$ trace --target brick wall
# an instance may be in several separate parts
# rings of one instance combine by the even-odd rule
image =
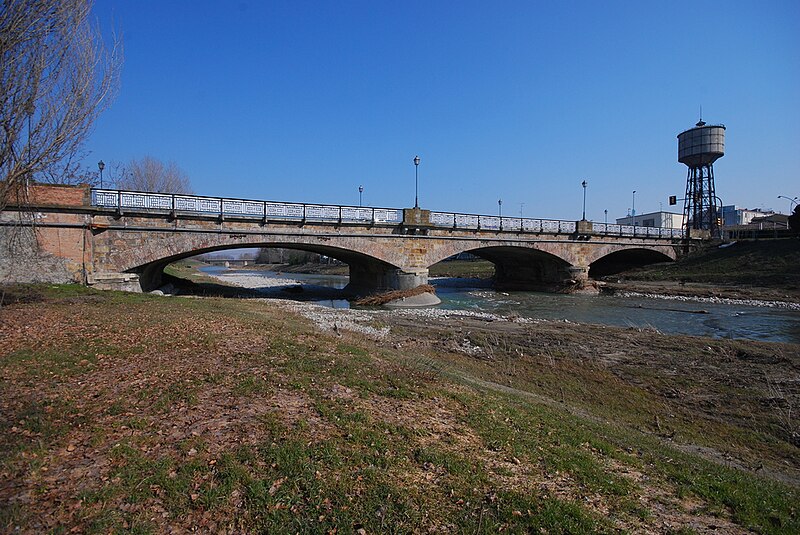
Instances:
[[[91,268],[91,239],[85,228],[89,215],[44,210],[34,212],[0,211],[0,283],[19,282],[51,282],[55,283],[76,282],[83,282]]]
[[[90,187],[84,184],[76,186],[58,185],[49,185],[37,184],[30,187],[29,197],[31,204],[35,206],[88,206],[90,203]]]
[[[29,186],[27,194],[28,204],[31,206],[43,207],[56,206],[62,206],[77,207],[90,205],[90,185],[84,184],[75,186],[71,185],[62,185],[40,184],[36,183]],[[7,193],[7,202],[9,206],[15,206],[24,201],[25,197],[19,190],[15,188]]]

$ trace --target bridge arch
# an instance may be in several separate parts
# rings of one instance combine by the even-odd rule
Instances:
[[[365,294],[386,289],[413,287],[419,284],[416,273],[409,273],[393,262],[392,249],[380,248],[363,239],[343,237],[305,236],[276,236],[232,237],[225,235],[210,239],[208,235],[189,236],[171,234],[159,239],[152,239],[122,248],[111,250],[105,257],[105,262],[121,272],[134,273],[139,276],[139,284],[144,292],[158,288],[162,283],[163,271],[166,266],[176,261],[203,253],[234,249],[270,247],[302,250],[326,255],[348,264],[350,279],[346,292],[356,295]],[[113,241],[115,236],[109,235],[106,239]]]
[[[615,250],[607,251],[603,254],[596,254],[589,264],[589,277],[595,279],[601,277],[618,273],[625,270],[650,264],[675,261],[676,257],[674,249],[670,247],[655,248],[635,247],[622,247],[616,246]]]
[[[545,289],[559,283],[568,277],[571,264],[559,256],[537,248],[500,246],[477,249],[468,252],[492,262],[495,266],[495,287],[507,289]]]
[[[491,262],[495,265],[495,286],[508,289],[548,289],[571,277],[570,269],[575,260],[564,248],[552,243],[536,243],[524,244],[516,242],[450,242],[426,257],[431,265],[460,253],[469,253]]]

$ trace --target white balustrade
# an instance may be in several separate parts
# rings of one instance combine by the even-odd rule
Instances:
[[[154,210],[211,214],[269,219],[363,222],[382,224],[399,224],[403,222],[403,210],[395,209],[271,202],[237,199],[228,199],[187,195],[93,189],[91,193],[91,205],[105,208]],[[433,227],[532,233],[573,234],[576,230],[576,223],[572,221],[549,220],[438,212],[430,212],[430,222]],[[684,229],[676,229],[593,223],[593,233],[603,235],[680,238],[685,235]]]

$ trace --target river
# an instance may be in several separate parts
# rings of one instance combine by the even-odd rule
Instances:
[[[442,302],[438,307],[446,309],[461,309],[487,312],[505,316],[514,315],[522,317],[651,329],[669,333],[776,342],[800,343],[800,311],[776,307],[723,303],[666,300],[646,297],[635,297],[570,295],[519,291],[513,292],[495,291],[482,281],[458,279],[431,279]],[[204,266],[201,270],[229,282],[260,289],[266,297],[299,298],[335,308],[348,308],[349,302],[335,295],[335,290],[343,288],[348,282],[348,276],[284,273],[265,271],[228,269],[216,266]]]

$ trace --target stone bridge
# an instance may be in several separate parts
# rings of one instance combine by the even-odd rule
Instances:
[[[305,250],[323,254],[347,263],[350,271],[349,291],[356,294],[414,287],[427,282],[429,266],[466,251],[496,264],[496,285],[518,288],[550,288],[564,283],[580,288],[594,275],[613,272],[616,268],[675,259],[686,243],[680,230],[597,224],[587,221],[562,221],[433,212],[419,209],[385,209],[255,201],[91,189],[87,186],[55,186],[31,185],[25,210],[11,201],[0,215],[0,228],[7,237],[13,228],[31,228],[40,256],[48,259],[45,269],[60,273],[65,279],[102,288],[147,291],[160,287],[164,267],[180,259],[207,252],[246,247],[276,247]],[[36,279],[38,269],[31,264],[21,273],[0,267],[0,280]]]

